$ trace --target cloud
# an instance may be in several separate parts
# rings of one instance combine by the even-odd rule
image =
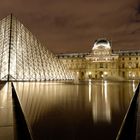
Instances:
[[[0,9],[1,7],[0,15],[2,18],[11,11],[12,11],[17,18],[34,34],[38,37],[40,41],[54,52],[74,52],[72,51],[81,52],[89,52],[93,45],[95,39],[105,37],[112,41],[113,49],[139,49],[139,45],[140,43],[139,39],[140,33],[140,24],[139,26],[140,18],[140,2],[136,0],[113,0],[115,1],[109,0],[58,0],[60,1],[54,0],[29,0],[31,1],[25,0],[6,0],[1,2]]]

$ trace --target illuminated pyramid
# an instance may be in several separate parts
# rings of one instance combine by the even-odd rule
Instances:
[[[41,44],[37,39],[28,29],[24,27],[24,25],[19,22],[16,18],[11,15],[0,21],[0,80],[13,81],[15,80],[20,81],[31,81],[60,80],[73,79],[73,76],[71,72],[67,70],[66,69],[65,67],[56,56],[45,47],[41,45]]]

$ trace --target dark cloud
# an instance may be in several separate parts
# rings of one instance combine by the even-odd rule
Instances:
[[[140,2],[138,2],[136,6],[136,14],[140,14]]]
[[[139,49],[140,41],[139,37],[140,35],[140,2],[137,0],[92,0],[58,0],[60,1],[54,0],[2,0],[0,7],[0,17],[2,18],[12,12],[30,31],[38,37],[40,41],[54,52],[85,52],[90,51],[93,45],[94,41],[98,38],[107,38],[112,41],[112,47],[114,50],[119,49]]]

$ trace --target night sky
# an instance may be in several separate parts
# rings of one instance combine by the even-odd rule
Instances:
[[[0,20],[11,13],[15,16],[42,42],[43,46],[44,45],[51,50],[56,53],[81,52],[89,52],[93,46],[95,40],[99,38],[105,38],[109,39],[112,43],[112,50],[123,50],[134,49],[132,50],[140,49],[140,1],[136,0],[1,0],[0,5]]]

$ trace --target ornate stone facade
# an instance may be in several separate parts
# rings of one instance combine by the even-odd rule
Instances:
[[[113,51],[111,47],[111,45],[109,41],[104,39],[100,39],[95,42],[91,52],[87,53],[80,53],[62,54],[58,54],[59,59],[72,71],[73,71],[76,76],[81,80],[86,80],[90,78],[93,79],[103,79],[101,78],[108,79],[140,79],[140,50],[122,51]]]

